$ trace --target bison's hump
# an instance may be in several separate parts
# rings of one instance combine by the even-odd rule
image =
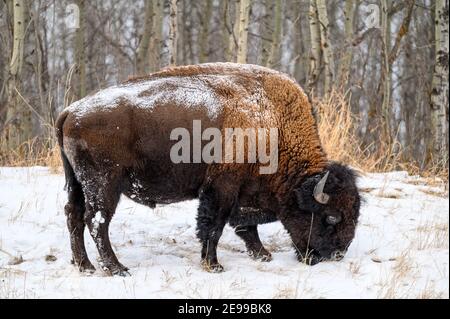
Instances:
[[[155,106],[164,105],[169,103],[189,108],[193,108],[197,107],[206,108],[209,116],[214,117],[219,113],[221,105],[220,101],[221,97],[202,79],[190,77],[165,77],[134,82],[129,82],[104,89],[99,91],[71,104],[67,109],[76,116],[81,117],[92,112],[114,110],[117,106],[125,104],[131,107],[152,110]]]

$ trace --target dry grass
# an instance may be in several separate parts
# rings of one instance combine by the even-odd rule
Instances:
[[[449,226],[448,222],[441,222],[430,220],[427,221],[415,229],[417,236],[413,242],[414,248],[419,250],[438,249],[449,249]]]
[[[25,142],[13,149],[8,148],[6,144],[6,139],[0,136],[0,166],[24,167],[29,166],[45,166],[49,167],[52,173],[57,173],[61,172],[62,164],[59,151],[59,146],[57,145],[56,138],[52,136],[45,138],[33,138]]]
[[[386,172],[396,170],[405,170],[411,174],[425,176],[425,177],[438,176],[444,180],[448,180],[448,166],[444,163],[435,163],[431,165],[425,170],[420,169],[420,165],[413,160],[409,161],[405,161],[403,151],[401,145],[395,142],[388,143],[380,138],[377,142],[376,147],[371,147],[375,145],[364,146],[359,137],[356,130],[359,119],[351,112],[351,108],[349,102],[349,97],[341,93],[334,91],[327,97],[323,99],[312,99],[315,110],[316,109],[318,117],[318,128],[321,138],[323,146],[330,159],[342,162],[350,165],[359,170],[366,172]]]
[[[389,271],[388,276],[382,279],[379,284],[380,285],[380,289],[378,294],[378,298],[387,299],[410,298],[415,282],[415,274],[416,270],[413,266],[412,260],[406,251],[395,259],[395,263]]]

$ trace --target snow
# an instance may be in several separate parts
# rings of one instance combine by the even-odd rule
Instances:
[[[124,197],[120,203],[110,229],[112,243],[120,261],[130,268],[131,277],[107,277],[96,260],[97,254],[95,246],[87,231],[85,235],[88,253],[97,270],[93,275],[81,274],[70,262],[71,257],[69,239],[63,207],[67,196],[63,190],[64,180],[62,174],[52,174],[44,167],[25,168],[0,168],[0,298],[267,298],[449,298],[449,235],[448,231],[449,215],[448,191],[440,181],[428,180],[402,172],[379,174],[364,174],[359,183],[365,202],[362,207],[356,236],[343,261],[321,263],[312,267],[297,262],[287,234],[278,222],[259,227],[262,241],[273,256],[273,262],[254,261],[246,255],[244,245],[230,227],[226,227],[218,248],[219,259],[226,271],[220,274],[204,272],[200,265],[200,246],[195,236],[195,218],[198,201],[194,200],[150,208],[139,205]],[[100,224],[103,219],[100,211],[93,219]]]
[[[126,83],[106,88],[73,103],[67,109],[78,117],[100,110],[106,111],[115,109],[123,102],[128,103],[134,107],[146,109],[150,110],[158,105],[163,105],[169,103],[174,103],[178,105],[184,105],[188,107],[206,107],[209,116],[213,118],[217,115],[220,105],[219,98],[213,89],[198,79],[185,77],[165,77],[136,82]],[[121,128],[117,127],[118,131]]]

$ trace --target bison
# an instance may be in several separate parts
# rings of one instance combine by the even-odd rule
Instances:
[[[340,260],[354,237],[360,206],[360,198],[356,184],[356,174],[348,167],[328,160],[320,142],[313,110],[307,96],[296,82],[285,74],[261,66],[227,63],[212,63],[190,66],[173,67],[146,76],[133,78],[119,85],[102,90],[73,103],[61,113],[56,122],[56,130],[65,173],[68,199],[65,209],[74,264],[82,271],[96,271],[86,253],[83,236],[86,225],[99,251],[101,269],[112,275],[128,275],[127,268],[119,262],[112,249],[109,237],[108,228],[120,198],[121,194],[150,207],[199,197],[197,220],[197,236],[201,243],[201,261],[206,270],[216,272],[224,270],[217,260],[217,246],[226,222],[234,227],[237,235],[244,241],[249,254],[254,258],[268,261],[272,258],[259,239],[257,225],[279,220],[290,235],[299,260],[312,265],[324,260]],[[192,120],[200,120],[203,128],[277,128],[279,133],[277,171],[271,174],[260,174],[260,163],[174,163],[169,156],[174,143],[169,137],[174,128],[185,128],[192,134]]]

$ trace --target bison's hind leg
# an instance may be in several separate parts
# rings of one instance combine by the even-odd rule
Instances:
[[[84,220],[85,209],[84,196],[80,184],[76,183],[72,185],[69,185],[68,194],[68,201],[65,207],[65,213],[67,217],[67,224],[69,232],[72,252],[72,261],[78,268],[82,272],[86,272],[91,273],[95,272],[95,268],[90,261],[86,252],[84,240],[84,233],[85,225]]]
[[[271,261],[272,257],[270,253],[266,250],[261,242],[257,229],[257,225],[241,226],[239,225],[235,227],[235,232],[245,243],[249,256],[255,259],[263,261]]]
[[[120,185],[122,178],[121,174],[119,170],[115,171],[111,170],[103,172],[89,170],[89,174],[84,174],[88,177],[83,185],[84,192],[86,196],[86,211],[84,220],[97,247],[100,257],[100,264],[103,270],[111,275],[129,276],[128,269],[119,262],[112,248],[109,236],[109,226],[118,203],[120,199],[121,191]]]
[[[85,209],[85,199],[81,183],[75,178],[75,173],[64,151],[61,148],[61,155],[65,172],[67,191],[68,189],[68,201],[64,208],[67,219],[67,223],[70,239],[72,254],[72,263],[76,265],[81,272],[87,272],[91,273],[95,272],[95,269],[88,257],[86,252],[84,240],[84,233],[85,225],[84,221]]]

